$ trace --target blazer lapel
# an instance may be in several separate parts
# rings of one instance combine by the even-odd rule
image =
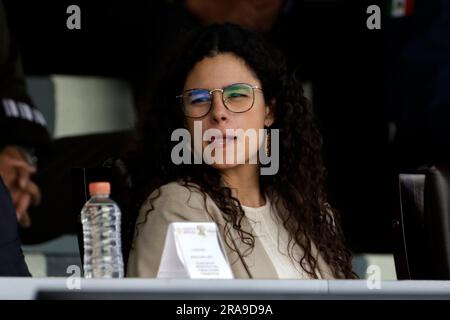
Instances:
[[[250,250],[249,246],[243,243],[237,231],[231,228],[232,241],[238,255],[247,272],[249,278],[253,278],[278,279],[279,277],[273,264],[269,256],[263,246],[259,238],[255,236],[255,241],[253,251],[248,251]],[[247,219],[244,217],[241,224],[242,229],[250,233],[254,234],[251,226]]]
[[[249,278],[278,279],[279,277],[271,260],[258,237],[255,237],[255,243],[253,250],[249,252],[249,246],[243,243],[237,231],[231,227],[228,234],[225,227],[228,223],[224,218],[222,213],[215,203],[210,198],[209,206],[209,210],[214,216],[213,221],[218,224],[223,237],[231,241],[230,245],[235,248],[232,249],[225,245],[225,249],[227,253],[229,262],[236,278]],[[246,217],[243,217],[241,225],[241,229],[254,235],[256,235]]]

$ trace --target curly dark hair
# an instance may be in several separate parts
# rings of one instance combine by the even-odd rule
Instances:
[[[137,203],[141,204],[150,193],[167,183],[177,181],[189,187],[196,187],[204,196],[209,195],[222,212],[227,223],[226,232],[235,229],[251,252],[255,242],[255,236],[241,229],[244,211],[238,199],[232,195],[231,189],[225,185],[218,171],[209,165],[172,164],[171,151],[174,145],[171,141],[171,134],[176,129],[184,127],[184,117],[179,102],[175,97],[182,91],[187,75],[196,63],[207,57],[212,57],[221,53],[231,53],[242,59],[261,81],[265,101],[277,101],[271,108],[275,119],[271,128],[279,129],[280,135],[279,171],[274,175],[260,176],[261,192],[268,195],[275,205],[285,207],[287,214],[281,218],[290,235],[289,249],[296,242],[303,250],[304,254],[298,262],[303,270],[313,278],[317,278],[316,271],[318,261],[311,251],[314,244],[336,278],[355,278],[351,265],[352,255],[345,245],[338,212],[327,203],[327,195],[324,187],[326,172],[321,156],[322,138],[315,124],[311,106],[304,96],[301,84],[295,73],[289,73],[283,55],[269,45],[261,35],[231,24],[206,26],[192,31],[185,39],[176,56],[171,58],[169,65],[164,71],[158,86],[154,91],[151,106],[141,114],[139,128],[139,163],[134,173],[136,188],[140,193]]]

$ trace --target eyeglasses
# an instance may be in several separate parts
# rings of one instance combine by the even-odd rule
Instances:
[[[230,111],[236,113],[243,113],[248,111],[253,107],[255,98],[255,90],[263,91],[260,87],[242,83],[237,83],[225,87],[221,89],[215,89],[211,90],[203,89],[192,89],[184,91],[181,95],[175,96],[181,100],[181,105],[184,115],[190,118],[201,118],[205,116],[210,112],[212,104],[213,94],[216,90],[222,93],[222,100],[225,107]]]

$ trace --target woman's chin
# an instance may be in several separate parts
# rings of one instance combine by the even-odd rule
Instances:
[[[240,159],[240,161],[237,161],[236,159],[233,161],[228,161],[224,163],[220,163],[214,162],[214,163],[210,165],[215,169],[220,171],[233,169],[238,167],[247,165],[249,164],[249,160],[247,159]]]
[[[221,164],[217,163],[213,163],[211,166],[215,169],[220,171],[232,169],[237,167],[241,165],[240,164],[234,163],[225,163]]]

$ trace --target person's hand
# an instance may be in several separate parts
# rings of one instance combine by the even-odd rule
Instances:
[[[25,158],[20,149],[14,146],[8,146],[0,151],[0,174],[10,192],[17,215],[18,221],[21,226],[26,227],[30,227],[30,219],[28,213],[28,209],[30,205],[38,205],[40,202],[41,196],[39,188],[31,179],[31,175],[36,172],[36,167],[28,163]]]
[[[40,191],[38,187],[34,182],[30,180],[25,189],[15,189],[11,194],[14,206],[16,210],[18,221],[21,226],[26,228],[31,226],[31,221],[28,213],[28,209],[30,205],[35,206],[40,205],[41,195]]]
[[[203,21],[207,23],[221,23],[228,22],[237,24],[245,28],[257,31],[267,31],[271,29],[279,14],[283,1],[281,0],[213,0],[186,0],[186,4],[190,11],[197,16]]]
[[[226,18],[226,22],[231,22],[239,25],[245,28],[257,31],[269,31],[273,26],[279,14],[282,3],[280,0],[247,0],[245,1],[238,1]]]

